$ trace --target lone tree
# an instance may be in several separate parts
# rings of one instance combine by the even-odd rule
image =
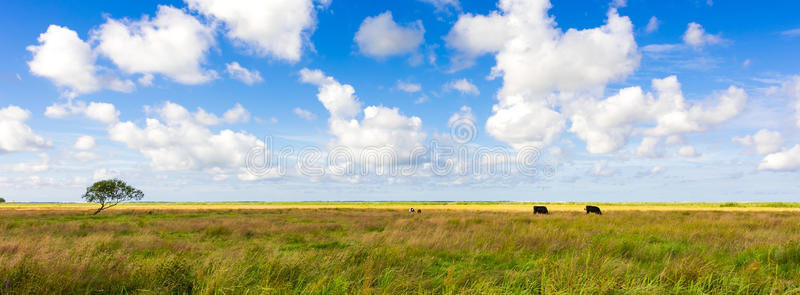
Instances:
[[[116,179],[98,181],[88,188],[82,198],[86,201],[92,203],[99,203],[101,206],[92,214],[95,215],[101,212],[102,210],[113,207],[121,202],[132,200],[141,200],[144,195],[142,191],[128,185],[124,181],[117,179]]]
[[[6,201],[4,198],[0,197],[0,203],[5,203]]]

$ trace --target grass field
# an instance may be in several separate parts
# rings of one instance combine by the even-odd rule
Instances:
[[[639,203],[599,204],[605,213],[601,216],[582,214],[582,204],[547,204],[553,215],[532,216],[530,203],[143,203],[121,205],[92,217],[92,204],[0,204],[0,294],[109,293],[196,293],[203,294],[278,293],[335,294],[412,293],[473,294],[523,293],[648,294],[800,294],[800,205],[793,203],[702,204],[698,203]],[[407,207],[423,208],[423,214],[409,214]]]

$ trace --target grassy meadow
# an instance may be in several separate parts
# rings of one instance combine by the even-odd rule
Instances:
[[[513,203],[147,203],[124,204],[92,217],[93,206],[84,204],[0,204],[0,294],[170,293],[175,294],[409,294],[510,294],[800,294],[800,205],[793,203],[733,203],[711,204],[689,203],[635,203],[599,204],[604,215],[585,215],[580,204],[547,204],[552,215],[531,215],[531,204]],[[407,213],[407,207],[423,208],[422,214]]]

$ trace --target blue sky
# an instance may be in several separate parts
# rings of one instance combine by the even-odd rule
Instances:
[[[118,2],[5,1],[0,24],[7,28],[0,35],[0,197],[16,201],[77,201],[89,183],[117,176],[141,188],[149,201],[440,200],[630,201],[797,201],[800,159],[800,21],[796,16],[800,3],[767,0],[756,5],[743,1],[588,1],[504,0],[498,2],[445,0],[363,2],[342,0],[242,1],[189,0]],[[389,147],[401,175],[380,173],[364,151]],[[273,144],[266,154],[282,165],[257,173],[246,163],[264,151],[264,141]],[[536,175],[521,171],[522,157],[537,150]],[[344,164],[327,162],[337,149],[346,149],[354,159]],[[466,152],[468,157],[436,153],[434,143]],[[366,173],[339,173],[338,164],[366,168]],[[467,127],[467,141],[453,139],[452,128]],[[443,175],[431,168],[444,163],[454,167]],[[494,161],[474,156],[491,148]],[[488,173],[488,166],[503,167],[507,173]],[[281,159],[280,148],[292,147]]]

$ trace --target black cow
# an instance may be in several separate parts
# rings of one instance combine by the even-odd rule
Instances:
[[[417,209],[416,211],[419,215],[420,213],[421,215],[422,211],[421,209]]]
[[[536,214],[549,214],[549,212],[546,206],[534,206],[533,209],[533,213]]]
[[[415,209],[414,208],[410,208],[409,211],[410,213],[414,213],[415,211]]]
[[[586,214],[593,213],[600,215],[602,214],[600,208],[596,206],[588,206],[588,204],[585,208]]]

